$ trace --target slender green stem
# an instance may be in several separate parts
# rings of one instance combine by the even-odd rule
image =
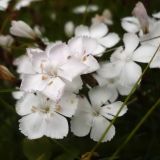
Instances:
[[[102,52],[104,53],[107,53],[113,51],[114,51],[120,47],[115,47],[110,49],[109,50],[108,48],[106,52]]]
[[[160,97],[157,101],[148,111],[139,122],[135,127],[130,133],[127,137],[126,139],[113,154],[109,159],[110,160],[114,160],[114,156],[115,158],[119,152],[123,149],[134,135],[136,132],[141,126],[149,116],[156,108],[160,103]]]
[[[15,87],[14,89],[0,89],[0,94],[3,93],[9,93],[15,91],[16,91]]]
[[[82,23],[83,24],[85,24],[87,17],[88,11],[87,13],[89,2],[90,4],[90,0],[86,0],[86,8],[83,16]]]
[[[9,15],[4,21],[2,24],[0,31],[0,34],[2,34],[4,30],[4,29],[6,26],[9,20]]]
[[[88,154],[88,159],[90,159],[95,151],[100,145],[103,140],[107,134],[111,127],[113,125],[117,118],[119,114],[125,106],[132,95],[135,91],[139,84],[142,78],[147,71],[156,54],[159,50],[160,48],[160,44],[152,57],[150,61],[147,65],[139,78],[133,87],[129,94],[126,98],[122,105],[113,119],[110,124],[106,129],[102,135],[100,139],[97,143],[92,149],[90,152],[89,156]]]
[[[160,36],[157,36],[149,39],[143,40],[140,42],[144,42],[152,40],[159,38],[160,38]]]

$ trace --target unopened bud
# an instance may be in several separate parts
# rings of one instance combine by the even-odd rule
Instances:
[[[132,12],[133,16],[137,17],[140,23],[142,29],[144,33],[148,33],[149,27],[149,20],[147,12],[145,7],[142,2],[138,2]]]
[[[10,72],[8,68],[3,65],[0,65],[0,79],[9,81],[14,82],[16,79],[14,75]]]

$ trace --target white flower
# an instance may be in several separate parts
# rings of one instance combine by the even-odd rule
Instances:
[[[26,93],[23,98],[22,98],[17,102],[16,106],[16,110],[19,115],[23,116],[19,121],[20,123],[19,128],[22,133],[30,139],[34,139],[39,138],[45,135],[45,136],[57,139],[61,139],[68,135],[68,123],[66,118],[64,117],[70,117],[74,114],[77,107],[78,101],[76,100],[78,100],[75,95],[70,93],[66,93],[61,100],[57,103],[56,103],[48,98],[38,93],[34,94],[35,93]]]
[[[36,33],[31,29],[33,28],[29,28],[31,27],[23,21],[12,21],[11,25],[12,25],[10,29],[10,33],[15,36],[26,38],[35,39],[37,37]]]
[[[19,10],[23,7],[27,7],[28,6],[33,2],[39,1],[41,0],[20,0],[16,3],[15,8],[15,10]]]
[[[82,63],[75,59],[69,58],[70,56],[70,51],[67,45],[65,44],[60,43],[56,44],[53,44],[48,46],[46,50],[44,52],[40,52],[35,50],[28,49],[28,53],[30,57],[30,60],[35,73],[31,74],[24,74],[22,78],[21,89],[25,91],[40,91],[45,95],[50,98],[56,101],[60,99],[62,95],[66,85],[64,80],[72,81],[73,79],[82,74],[85,69],[86,69],[86,65],[82,64]]]
[[[6,10],[10,1],[11,0],[0,0],[0,10],[4,11],[5,10]]]
[[[74,33],[75,26],[73,22],[71,21],[69,21],[65,23],[64,28],[65,33],[67,37],[71,37]]]
[[[139,32],[139,36],[141,40],[141,43],[149,46],[152,45],[158,48],[158,47],[160,43],[160,37],[159,39],[160,33],[160,29],[159,12],[155,14],[153,14],[153,18],[150,18],[147,14],[144,7],[141,5],[143,4],[139,4],[139,5],[136,9],[137,14],[134,16],[137,16],[137,18],[130,18],[130,23],[125,22],[126,24],[125,26],[122,22],[122,27],[129,32]],[[139,62],[145,63],[149,63],[154,54],[156,50],[154,50],[154,52],[152,51],[146,53],[144,52],[139,53],[135,55],[136,61]],[[150,68],[160,68],[160,51],[158,50],[155,57],[154,58],[150,65]],[[141,12],[141,7],[143,8],[142,11]],[[154,19],[155,18],[159,19],[158,20]],[[144,31],[146,30],[147,32]],[[138,23],[137,21],[138,19]],[[135,22],[136,20],[136,24]]]
[[[123,47],[119,47],[111,56],[110,61],[111,59],[111,62],[104,65],[98,72],[99,75],[104,76],[108,78],[112,78],[117,77],[119,78],[119,82],[122,86],[126,86],[126,87],[134,85],[138,79],[141,75],[142,74],[142,70],[140,66],[133,61],[137,61],[137,59],[136,55],[139,54],[143,53],[148,55],[150,53],[154,53],[155,47],[154,47],[150,45],[143,45],[138,48],[137,48],[139,44],[139,39],[137,35],[130,33],[126,33],[128,34],[124,34],[123,40],[125,49],[124,47],[124,50]],[[143,61],[143,57],[141,57],[142,59]]]
[[[106,101],[106,96],[105,91],[103,94],[98,92],[95,91],[97,90],[92,90],[89,92],[89,96],[91,103],[91,105],[85,96],[84,98],[80,98],[79,103],[77,110],[75,114],[71,120],[71,130],[74,134],[75,135],[81,137],[88,135],[90,131],[90,136],[94,141],[98,141],[106,129],[110,124],[110,121],[108,120],[112,120],[117,113],[120,108],[122,104],[123,103],[119,101],[109,104]],[[107,135],[104,137],[103,142],[110,141],[113,137],[115,134],[115,127],[112,125]],[[118,116],[120,116],[124,115],[127,111],[127,107],[125,106],[122,110]]]
[[[9,35],[3,36],[5,35],[0,35],[0,46],[1,46],[6,49],[10,49],[10,48],[14,41],[14,39]]]
[[[94,12],[98,10],[100,8],[96,5],[91,5],[85,6],[87,5],[83,5],[76,7],[73,9],[73,13],[78,14],[82,14],[86,12],[86,11],[89,12]]]
[[[97,54],[98,52],[99,56],[101,56],[103,52],[104,52],[106,48],[110,48],[114,46],[119,40],[119,36],[115,33],[108,33],[108,28],[105,24],[101,23],[97,23],[99,24],[93,24],[89,29],[87,26],[81,25],[77,27],[76,26],[75,32],[75,36],[85,36],[95,39],[99,45],[97,49]]]
[[[136,54],[135,52],[135,60],[138,62],[145,63],[149,63],[149,62],[153,56],[155,52],[157,47],[159,46],[160,42],[160,37],[159,39],[160,33],[160,21],[157,21],[153,19],[149,18],[148,19],[149,23],[148,32],[146,33],[143,32],[141,26],[139,22],[137,23],[134,23],[135,20],[133,19],[136,19],[136,22],[137,22],[138,19],[134,18],[133,17],[129,20],[132,21],[124,26],[123,24],[123,28],[128,31],[131,32],[139,32],[140,39],[143,46],[144,45],[146,47],[151,48],[151,44],[153,49],[155,47],[152,51],[149,49],[146,54],[146,52],[139,52]],[[150,65],[150,68],[160,68],[160,52],[159,50],[156,54],[156,55]]]
[[[103,15],[96,14],[95,17],[92,18],[92,24],[103,23],[108,25],[112,25],[113,24],[112,17],[112,13],[109,11],[111,10],[105,9],[102,14]]]
[[[83,73],[83,74],[90,73],[95,71],[99,68],[99,64],[98,61],[92,56],[97,56],[97,52],[98,46],[97,42],[93,39],[86,37],[76,37],[69,40],[68,45],[70,49],[70,56],[76,59],[84,65],[86,66],[86,68]]]

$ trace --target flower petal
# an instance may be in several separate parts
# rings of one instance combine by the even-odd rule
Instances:
[[[33,113],[28,115],[27,115],[23,117],[19,120],[20,124],[19,123],[19,128],[22,133],[30,139],[36,139],[42,137],[44,134],[45,128],[43,116],[37,113]]]
[[[119,42],[120,38],[119,37],[116,33],[109,33],[108,35],[98,40],[99,43],[107,48],[111,48],[112,47]]]
[[[108,119],[113,119],[116,114],[117,114],[121,107],[123,103],[124,102],[118,101],[110,104],[108,104],[106,105],[101,108],[100,113],[102,115]],[[123,115],[127,112],[127,106],[125,105],[118,115],[119,117]]]
[[[142,70],[140,66],[134,62],[130,62],[126,63],[126,64],[123,69],[120,76],[120,83],[123,87],[123,85],[126,86],[135,84],[138,79],[141,75],[142,74]]]
[[[31,63],[33,68],[35,72],[40,73],[44,73],[44,69],[45,67],[48,63],[48,58],[46,54],[42,52],[37,52],[36,55],[34,51],[30,57],[31,59]],[[29,52],[28,50],[27,52]]]
[[[64,81],[66,85],[65,91],[66,90],[67,91],[71,91],[75,93],[78,93],[80,89],[82,89],[83,84],[82,80],[80,76],[79,76],[75,78],[71,81],[65,80]]]
[[[38,107],[40,104],[40,97],[37,96],[33,93],[26,93],[18,102],[17,100],[16,107],[16,112],[20,115],[22,116],[25,115],[32,113],[32,107],[35,106],[33,107]]]
[[[44,134],[48,137],[56,139],[61,139],[67,136],[68,132],[68,123],[65,117],[61,116],[62,115],[55,113],[51,113],[53,114],[48,115],[48,117],[46,117],[45,122],[46,128],[44,132]]]
[[[137,18],[133,17],[127,17],[123,18],[121,22],[122,28],[126,31],[131,33],[135,33],[139,31],[140,31],[140,24]]]
[[[17,100],[23,97],[23,96],[25,92],[21,91],[16,91],[12,92],[12,94],[13,98]]]
[[[81,25],[77,27],[76,26],[75,32],[75,36],[90,36],[89,30],[87,26]]]
[[[99,23],[97,24],[93,24],[90,29],[90,33],[91,37],[96,38],[100,38],[106,35],[108,31],[108,27],[104,24],[103,23]]]
[[[96,87],[92,88],[89,92],[89,96],[92,106],[101,106],[106,103],[107,103],[107,102],[111,96],[110,91],[107,87]]]
[[[24,75],[23,76],[22,82],[20,88],[20,89],[26,91],[30,91],[28,92],[33,91],[42,91],[45,87],[47,84],[48,80],[43,80],[44,75],[42,74],[36,74],[32,75],[30,74],[26,74]]]
[[[133,52],[137,47],[139,43],[139,39],[137,35],[132,33],[128,33],[124,34],[123,40],[125,47],[125,51],[128,52]]]
[[[105,51],[107,49],[105,47],[100,44],[98,44],[97,47],[94,52],[94,56],[99,57],[101,57]]]
[[[93,121],[91,132],[90,136],[92,140],[93,139],[95,141],[99,141],[101,137],[106,129],[110,124],[110,122],[108,120],[101,116],[97,116],[99,117],[95,117]],[[112,125],[107,134],[104,138],[102,142],[110,141],[114,136],[115,134],[115,127]]]
[[[67,63],[66,63],[60,67],[59,67],[58,71],[58,75],[63,78],[69,81],[72,81],[75,77],[79,76],[84,72],[87,67],[87,66],[80,62],[79,60],[75,59],[71,58],[73,59],[69,59]]]
[[[33,68],[32,64],[28,56],[26,55],[22,55],[24,56],[21,56],[15,59],[13,63],[16,67],[17,65],[17,71],[18,73],[29,74],[34,74],[35,72]]]
[[[133,85],[129,86],[130,85],[127,86],[117,85],[117,88],[121,96],[122,95],[123,96],[128,95],[133,87]]]
[[[68,46],[64,43],[56,42],[58,43],[49,45],[45,52],[46,52],[46,53],[49,57],[49,59],[50,63],[54,65],[55,66],[56,66],[66,63],[66,60],[67,62],[69,55],[70,57],[70,51]]]
[[[98,62],[94,57],[90,55],[91,56],[87,56],[83,61],[83,62],[87,67],[87,69],[82,73],[86,74],[89,73],[94,72],[100,68],[98,67],[100,67]]]
[[[91,127],[92,122],[92,118],[91,114],[87,113],[83,112],[85,113],[81,112],[83,113],[74,116],[71,120],[71,132],[75,135],[81,137],[88,135],[89,132]]]
[[[143,45],[137,49],[134,53],[132,58],[134,59],[132,60],[143,63],[148,63],[151,59],[156,51],[156,47],[149,45],[145,44],[147,45]]]
[[[102,64],[101,68],[97,71],[98,75],[102,76],[100,77],[109,78],[113,78],[119,75],[123,66],[124,65],[120,62],[108,62],[103,64]]]
[[[58,106],[61,107],[57,109],[60,109],[56,111],[61,114],[66,116],[67,117],[71,117],[75,112],[77,108],[78,104],[78,99],[76,95],[72,93],[68,92],[65,92],[61,99],[58,103]]]
[[[97,74],[93,74],[94,79],[95,78],[99,85],[99,86],[103,87],[102,86],[106,85],[107,81],[106,78],[104,78],[100,76]]]
[[[57,102],[58,100],[59,102],[59,100],[63,94],[64,88],[65,88],[65,84],[61,79],[57,77],[58,78],[55,78],[48,83],[46,87],[42,92],[42,93],[53,100]]]
[[[71,38],[68,43],[68,45],[70,49],[72,56],[78,58],[82,56],[83,54],[83,38],[81,37],[73,37],[75,38]]]

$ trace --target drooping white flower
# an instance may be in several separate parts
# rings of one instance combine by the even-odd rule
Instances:
[[[71,21],[69,21],[65,23],[64,28],[65,33],[67,37],[71,37],[74,33],[75,26],[73,22]]]
[[[9,35],[3,36],[5,35],[0,35],[0,46],[4,47],[3,48],[8,50],[8,48],[9,50],[14,41],[14,39]]]
[[[44,52],[40,52],[35,50],[28,50],[28,53],[30,57],[30,61],[34,70],[35,73],[31,74],[23,74],[21,86],[20,88],[25,91],[40,91],[45,95],[50,98],[56,101],[60,99],[62,95],[66,85],[64,80],[72,81],[73,79],[82,74],[82,72],[86,69],[86,65],[85,65],[81,63],[77,60],[72,58],[68,58],[70,57],[70,52],[69,48],[66,44],[60,43],[57,44],[49,45]]]
[[[28,6],[33,2],[39,1],[41,0],[20,0],[16,3],[15,8],[15,10],[19,10],[23,7],[27,7]]]
[[[24,116],[18,121],[20,122],[19,127],[20,131],[26,136],[30,139],[36,139],[41,137],[45,135],[45,136],[57,139],[61,139],[68,135],[68,123],[66,118],[64,117],[70,117],[74,114],[77,107],[78,101],[78,100],[75,95],[70,93],[66,93],[61,100],[57,103],[56,103],[48,98],[39,93],[33,94],[35,93],[27,93],[17,102],[16,106],[16,110],[17,112],[20,116]]]
[[[130,86],[134,85],[141,75],[142,74],[142,70],[140,66],[133,61],[137,61],[137,58],[134,56],[137,55],[139,53],[149,54],[150,53],[154,53],[155,49],[156,48],[150,45],[140,45],[142,46],[138,47],[140,41],[137,35],[130,33],[126,33],[128,34],[124,34],[123,40],[124,44],[124,50],[123,47],[120,47],[112,54],[110,59],[111,61],[110,63],[106,63],[98,72],[99,74],[104,76],[105,74],[105,77],[110,78],[118,77],[120,85],[125,86]],[[142,59],[143,61],[143,56]]]
[[[108,25],[112,25],[113,24],[112,17],[112,12],[111,14],[110,10],[106,9],[102,12],[102,15],[97,14],[91,19],[92,23],[92,24],[103,23]]]
[[[3,11],[7,9],[8,5],[11,0],[0,0],[0,10],[1,10]]]
[[[86,12],[86,11],[89,12],[94,12],[98,10],[100,8],[96,5],[92,5],[94,4],[91,5],[87,5],[89,6],[83,5],[78,6],[73,9],[73,13],[78,14],[82,14]]]
[[[70,49],[70,56],[76,59],[80,62],[87,67],[84,71],[83,74],[90,73],[95,71],[99,68],[99,64],[97,60],[93,57],[96,56],[97,56],[97,52],[98,46],[97,42],[93,39],[88,37],[75,37],[71,39],[70,39],[68,43],[68,45]]]
[[[23,21],[12,21],[10,31],[11,34],[15,36],[26,38],[35,39],[37,36],[35,32],[36,31],[33,31],[31,27]]]
[[[106,100],[106,96],[105,92],[96,92],[96,90],[92,90],[89,92],[89,96],[91,103],[91,105],[89,102],[86,97],[80,98],[79,103],[77,110],[75,114],[71,120],[71,131],[72,131],[74,135],[81,137],[88,135],[90,131],[90,136],[94,141],[98,141],[101,139],[100,138],[106,129],[110,124],[110,121],[108,120],[112,120],[117,113],[120,108],[122,104],[123,103],[119,101],[109,104]],[[112,125],[106,136],[104,137],[103,142],[110,141],[113,137],[115,134],[115,127]],[[120,116],[124,115],[127,111],[127,107],[125,106],[122,110],[118,116]]]
[[[76,26],[75,32],[75,36],[85,36],[95,39],[99,45],[98,44],[97,54],[98,52],[99,56],[101,56],[103,52],[104,52],[106,48],[110,48],[114,46],[119,40],[119,36],[115,33],[108,33],[108,28],[105,24],[101,23],[97,23],[99,24],[92,24],[90,28],[86,26],[82,25],[81,25],[77,27]]]

